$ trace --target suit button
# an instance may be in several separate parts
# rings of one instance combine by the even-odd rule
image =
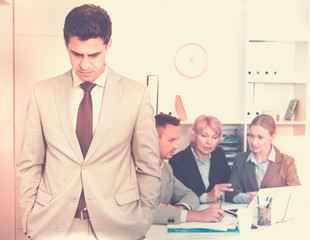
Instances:
[[[76,197],[72,197],[72,202],[77,202],[78,198]]]
[[[87,164],[85,163],[83,163],[82,166],[83,169],[86,169],[87,168]]]
[[[170,218],[168,219],[168,223],[174,223],[176,221],[174,219]]]

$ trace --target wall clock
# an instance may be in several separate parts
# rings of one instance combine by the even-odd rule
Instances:
[[[174,58],[174,64],[176,69],[178,73],[184,77],[189,78],[196,78],[201,76],[206,72],[207,68],[207,59],[208,55],[207,52],[204,47],[196,43],[187,43],[183,45],[176,51]]]

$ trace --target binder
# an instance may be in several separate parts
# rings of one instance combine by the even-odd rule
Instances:
[[[292,99],[290,102],[285,115],[284,118],[286,120],[291,120],[292,117],[299,101],[296,99]]]
[[[227,229],[226,231],[222,230],[211,229],[201,228],[168,228],[168,233],[204,233],[208,232],[212,233],[226,232],[231,233],[235,232],[238,233],[239,231],[237,226],[236,228],[232,229]]]

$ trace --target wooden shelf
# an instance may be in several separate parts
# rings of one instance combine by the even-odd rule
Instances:
[[[253,81],[249,80],[248,83],[253,84],[257,83],[270,84],[305,84],[308,82],[304,81],[281,81],[273,80],[269,81],[265,80],[257,80]]]
[[[276,121],[276,125],[291,125],[289,126],[296,125],[306,125],[306,122],[304,121]]]

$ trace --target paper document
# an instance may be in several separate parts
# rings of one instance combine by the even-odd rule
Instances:
[[[230,214],[226,214],[224,218],[219,222],[211,222],[207,223],[199,222],[193,222],[181,223],[177,225],[168,224],[167,227],[169,229],[210,229],[220,231],[226,231],[230,229],[235,229],[238,221],[236,217],[230,216],[228,215]]]

